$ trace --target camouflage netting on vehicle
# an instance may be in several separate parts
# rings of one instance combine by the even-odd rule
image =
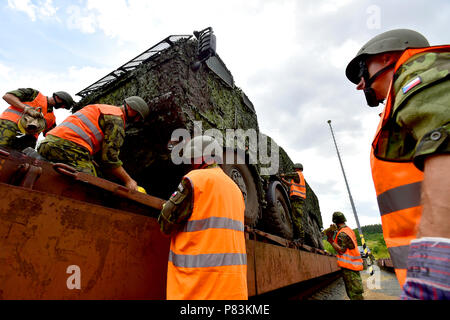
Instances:
[[[202,131],[214,128],[221,130],[225,137],[225,130],[239,128],[246,130],[252,128],[258,130],[256,114],[245,105],[243,99],[243,92],[238,88],[232,88],[224,84],[204,63],[198,72],[191,71],[190,64],[195,61],[197,41],[181,40],[171,47],[160,53],[158,57],[140,66],[112,83],[85,97],[78,103],[74,111],[88,104],[99,103],[115,105],[122,105],[125,97],[136,95],[141,97],[151,106],[151,115],[143,126],[127,125],[127,137],[120,156],[127,171],[137,180],[139,184],[147,188],[156,195],[168,197],[181,177],[183,171],[171,164],[169,152],[167,148],[167,144],[174,130],[180,128],[186,128],[193,134],[193,121],[201,121]],[[161,181],[165,182],[166,188],[160,192],[156,185],[161,186]],[[168,172],[175,173],[173,178]]]
[[[149,194],[167,199],[174,190],[185,172],[186,166],[173,164],[167,145],[174,130],[185,127],[193,134],[195,121],[200,121],[203,132],[209,129],[219,129],[225,138],[227,129],[253,129],[259,134],[257,117],[253,107],[241,89],[226,83],[204,63],[198,71],[193,71],[190,66],[196,60],[197,40],[182,39],[176,42],[170,47],[162,51],[151,60],[143,63],[134,70],[124,74],[113,82],[98,89],[83,98],[73,110],[76,111],[85,105],[97,103],[116,105],[122,105],[125,97],[137,95],[141,97],[150,105],[151,113],[145,124],[138,125],[130,124],[126,130],[127,135],[120,156],[125,168],[136,181],[147,190]],[[307,211],[320,217],[320,210],[317,199],[312,190],[307,186],[310,196],[306,203]],[[280,172],[289,172],[293,170],[293,163],[285,151],[280,147]],[[276,177],[265,176],[260,178],[255,176],[256,181],[267,182]],[[252,173],[259,175],[259,164],[252,166]],[[261,206],[265,203],[263,191],[259,189]],[[251,150],[252,146],[238,145],[242,149]]]

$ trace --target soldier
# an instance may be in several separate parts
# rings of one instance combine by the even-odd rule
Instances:
[[[30,88],[21,88],[6,93],[2,98],[10,105],[0,116],[0,146],[15,149],[21,150],[27,147],[35,148],[39,133],[43,130],[45,134],[56,125],[56,120],[53,109],[66,108],[68,111],[74,103],[73,99],[67,92],[61,91],[53,93],[52,97],[46,97],[37,90]],[[45,121],[42,128],[38,129],[36,134],[28,134],[20,124],[20,120],[24,114],[32,118],[39,118],[43,116]],[[19,138],[17,136],[24,133],[25,135]],[[41,113],[39,113],[38,108],[40,109]]]
[[[332,218],[333,223],[337,224],[337,230],[332,233],[333,228],[327,229],[331,231],[327,232],[327,240],[333,247],[337,253],[338,264],[341,268],[346,291],[350,300],[364,300],[363,295],[363,288],[361,276],[359,271],[363,270],[363,261],[360,255],[358,248],[355,234],[352,229],[346,226],[346,218],[342,212],[334,212]]]
[[[290,190],[289,194],[291,199],[292,213],[293,221],[295,226],[294,239],[304,242],[305,238],[305,234],[304,225],[305,223],[304,210],[306,195],[306,187],[305,180],[303,174],[303,165],[300,163],[295,163],[294,168],[295,172],[285,174],[281,174],[283,182],[289,186]],[[291,180],[285,180],[284,178],[287,178]]]
[[[137,183],[128,174],[122,166],[122,162],[119,158],[120,149],[124,141],[125,135],[125,123],[144,121],[149,113],[149,107],[143,99],[137,96],[125,98],[123,105],[119,107],[110,105],[96,104],[86,106],[67,118],[60,125],[48,132],[47,136],[41,143],[38,149],[39,154],[49,161],[65,163],[74,167],[80,171],[96,176],[96,170],[92,160],[95,154],[100,153],[101,165],[102,169],[124,183],[130,189],[137,190]]]
[[[364,90],[368,106],[375,106],[387,99],[372,146],[371,159],[372,171],[383,227],[384,236],[400,285],[404,285],[403,298],[437,299],[450,298],[450,277],[442,275],[450,273],[449,263],[445,262],[450,260],[450,225],[448,217],[450,210],[450,200],[448,196],[450,188],[450,148],[449,144],[450,120],[450,45],[430,46],[426,38],[418,32],[405,29],[397,29],[380,34],[365,44],[346,68],[346,77],[357,85],[357,90]]]
[[[172,235],[169,257],[167,279],[167,299],[186,300],[233,300],[248,299],[247,282],[247,262],[244,229],[244,219],[245,203],[242,193],[237,185],[223,171],[212,158],[203,153],[208,150],[221,150],[219,143],[210,136],[197,136],[188,142],[184,149],[183,157],[189,160],[192,170],[182,180],[177,190],[164,205],[158,219],[162,232],[167,235]]]

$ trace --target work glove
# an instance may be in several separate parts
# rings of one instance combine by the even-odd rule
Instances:
[[[43,114],[38,110],[32,107],[26,105],[25,110],[24,108],[24,113],[29,115],[30,116],[34,118],[44,118]]]

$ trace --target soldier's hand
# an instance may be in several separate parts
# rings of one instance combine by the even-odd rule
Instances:
[[[131,178],[128,182],[127,180],[126,187],[132,190],[134,190],[138,191],[137,188],[138,190],[138,185],[136,181],[132,179]]]
[[[36,109],[32,107],[28,106],[26,106],[24,110],[24,113],[29,115],[34,118],[43,118],[43,114]]]

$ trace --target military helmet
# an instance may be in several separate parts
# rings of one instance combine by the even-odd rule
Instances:
[[[74,101],[70,94],[64,91],[60,91],[53,93],[53,96],[56,96],[55,95],[62,100],[64,105],[66,109],[70,109],[73,106],[74,102]]]
[[[346,77],[352,82],[356,84],[360,83],[359,73],[360,69],[359,62],[365,59],[368,55],[372,55],[395,51],[403,51],[409,48],[416,48],[429,47],[429,42],[423,35],[415,31],[407,29],[395,29],[380,34],[368,41],[358,52],[355,58],[351,60],[346,69]]]
[[[148,105],[141,97],[137,96],[133,96],[129,97],[124,100],[127,105],[132,109],[140,114],[140,115],[144,121],[148,116],[150,112],[149,106]]]
[[[218,141],[211,136],[201,135],[202,136],[197,136],[192,139],[188,141],[184,148],[183,158],[188,159],[194,159],[202,157],[202,156],[207,159],[216,156],[220,156],[216,152],[222,149]]]
[[[295,163],[293,166],[294,169],[303,170],[303,165],[300,163]]]
[[[338,223],[342,223],[346,222],[346,220],[345,215],[341,212],[334,212],[332,218],[333,223],[338,224]]]
[[[34,117],[30,115],[25,113],[19,120],[17,124],[20,131],[24,134],[33,135],[41,133],[46,127],[46,122],[42,114],[41,113],[41,117]]]

